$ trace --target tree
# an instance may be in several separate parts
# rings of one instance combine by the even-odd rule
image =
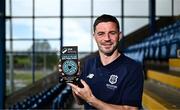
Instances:
[[[47,40],[43,40],[45,41],[35,41],[34,45],[35,47],[35,52],[38,53],[40,52],[40,54],[35,54],[36,68],[37,69],[42,69],[42,67],[45,73],[47,68],[52,69],[54,65],[57,62],[58,58],[56,54],[52,54],[50,55],[45,52],[52,52],[52,51],[51,47]],[[33,46],[33,45],[27,50],[32,52]]]
[[[35,47],[35,52],[47,52],[51,51],[51,47],[47,40],[42,40],[44,41],[35,41],[34,45]],[[33,44],[28,50],[28,51],[32,51],[33,49]]]

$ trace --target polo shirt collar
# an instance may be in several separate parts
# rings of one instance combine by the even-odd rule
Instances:
[[[120,53],[122,54],[112,62],[111,63],[104,66],[101,61],[100,58],[100,56],[98,56],[96,60],[97,60],[96,65],[97,68],[103,68],[111,71],[117,68],[117,65],[121,64],[123,60],[122,59],[124,58],[124,54]]]

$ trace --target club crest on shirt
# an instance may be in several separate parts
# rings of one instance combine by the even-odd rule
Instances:
[[[109,79],[109,83],[112,84],[113,84],[117,83],[118,77],[117,75],[111,75]]]

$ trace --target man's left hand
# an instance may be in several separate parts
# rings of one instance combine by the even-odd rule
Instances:
[[[79,87],[71,83],[69,83],[67,84],[71,86],[74,93],[81,98],[87,102],[89,102],[91,99],[92,98],[94,97],[91,90],[87,84],[84,80],[81,80],[81,84],[82,83],[84,87],[82,88]]]

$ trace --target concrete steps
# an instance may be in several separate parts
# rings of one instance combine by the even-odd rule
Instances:
[[[173,88],[169,88],[169,87],[164,85],[160,83],[155,82],[152,80],[149,80],[145,81],[144,87],[143,100],[143,106],[148,109],[152,110],[157,109],[163,110],[176,109],[180,109],[180,91],[177,90]]]
[[[143,105],[145,109],[152,110],[156,109],[157,110],[167,110],[171,109],[175,110],[180,109],[180,71],[180,59],[169,59],[169,63],[168,64],[169,68],[164,70],[158,69],[158,65],[157,67],[152,69],[152,68],[147,70],[147,74],[146,75],[147,79],[146,79],[144,84],[143,101]]]

